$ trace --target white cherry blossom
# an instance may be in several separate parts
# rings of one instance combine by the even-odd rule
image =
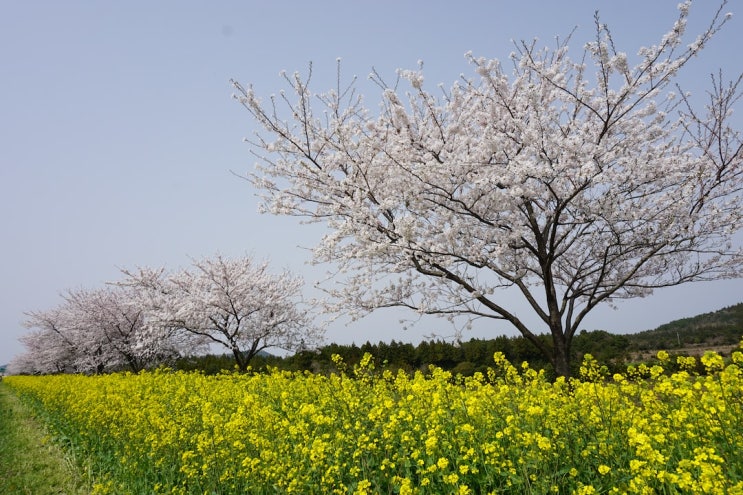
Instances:
[[[314,94],[298,74],[285,78],[289,87],[282,97],[261,102],[250,87],[234,82],[236,98],[266,131],[250,140],[261,160],[250,179],[263,194],[265,211],[326,223],[329,232],[315,248],[315,261],[336,263],[346,278],[332,292],[340,308],[357,317],[380,307],[399,306],[446,317],[489,318],[509,321],[550,359],[559,375],[568,375],[571,339],[586,315],[602,302],[649,295],[654,289],[690,282],[740,276],[742,253],[731,241],[742,224],[741,192],[743,175],[740,132],[727,124],[734,105],[738,101],[740,77],[728,85],[715,76],[707,109],[697,110],[674,83],[678,71],[705,46],[728,19],[720,12],[693,42],[683,43],[689,12],[688,1],[680,6],[678,18],[657,45],[640,48],[633,67],[625,51],[618,51],[607,27],[596,18],[596,37],[574,61],[568,51],[569,38],[554,49],[539,49],[535,41],[518,43],[507,70],[500,62],[467,54],[475,75],[458,80],[448,91],[427,92],[421,70],[398,72],[410,84],[407,92],[386,85],[378,74],[371,77],[382,89],[380,107],[370,110],[352,85]],[[544,324],[532,329],[502,303],[497,288],[515,287]],[[552,346],[536,336],[546,329],[552,336]]]

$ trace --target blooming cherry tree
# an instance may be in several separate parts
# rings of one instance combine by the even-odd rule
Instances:
[[[142,309],[132,304],[134,295],[131,289],[112,286],[94,290],[75,289],[64,292],[62,304],[49,310],[29,312],[25,325],[33,331],[20,339],[27,348],[26,356],[22,360],[27,371],[44,373],[65,372],[100,372],[121,369],[140,371],[150,362],[138,343],[139,334],[143,329],[144,320]]]
[[[320,94],[309,90],[310,77],[284,75],[289,90],[262,102],[251,87],[234,82],[235,96],[266,132],[250,140],[261,160],[250,180],[263,194],[265,210],[277,214],[296,215],[327,224],[329,231],[313,251],[316,262],[335,262],[348,277],[339,290],[328,288],[342,307],[358,317],[376,308],[398,306],[452,318],[507,320],[550,359],[558,375],[570,375],[570,343],[585,316],[602,302],[648,295],[655,289],[689,282],[741,276],[742,251],[732,242],[742,223],[741,133],[728,124],[739,95],[740,77],[728,84],[715,75],[706,108],[700,110],[673,84],[678,71],[703,49],[729,17],[719,10],[705,31],[690,42],[684,42],[690,2],[684,2],[672,28],[656,45],[641,48],[634,58],[618,50],[607,27],[596,18],[596,35],[576,61],[568,55],[569,38],[553,49],[539,49],[535,43],[517,43],[510,69],[499,61],[467,55],[475,73],[437,95],[425,89],[422,70],[398,72],[408,91],[386,85],[376,73],[370,76],[382,89],[379,111],[368,109],[352,83]],[[543,323],[530,327],[499,297],[505,287],[514,288]],[[551,344],[537,337],[545,329],[552,335]]]
[[[13,374],[49,374],[79,371],[75,368],[76,356],[76,348],[59,332],[47,327],[35,328],[28,333],[20,337],[19,341],[24,345],[25,351],[14,358],[9,365],[8,369]]]
[[[319,345],[322,340],[322,329],[314,325],[311,315],[301,304],[302,279],[287,272],[276,274],[271,273],[267,262],[256,263],[249,257],[230,259],[218,256],[195,261],[190,269],[168,273],[163,270],[141,269],[137,272],[124,271],[128,278],[124,284],[139,288],[143,296],[141,300],[148,311],[148,331],[142,337],[143,347],[152,348],[152,344],[175,334],[182,340],[188,340],[192,346],[205,346],[217,344],[226,348],[232,353],[239,368],[245,370],[253,357],[262,350],[273,347],[294,351]]]

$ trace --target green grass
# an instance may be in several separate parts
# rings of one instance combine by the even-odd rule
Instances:
[[[8,386],[0,382],[0,493],[7,495],[74,495],[91,493],[89,485],[79,473],[74,464],[64,452],[52,442],[39,422],[34,419]]]

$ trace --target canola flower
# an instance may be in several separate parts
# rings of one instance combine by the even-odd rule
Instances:
[[[663,352],[656,366],[629,367],[626,373],[611,376],[588,355],[581,368],[581,378],[551,382],[525,364],[518,370],[497,353],[490,372],[463,378],[437,368],[413,375],[376,370],[370,355],[350,370],[338,359],[339,373],[328,375],[284,372],[206,375],[165,370],[97,376],[68,375],[6,378],[8,384],[49,422],[50,428],[92,462],[97,494],[356,494],[431,494],[544,493],[595,494],[713,493],[743,494],[743,354],[735,353],[729,364],[712,352],[700,358],[708,373],[697,375],[695,358],[679,358],[680,371],[669,375],[662,367],[671,359]]]

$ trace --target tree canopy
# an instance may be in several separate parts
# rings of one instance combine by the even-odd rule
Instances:
[[[265,349],[273,347],[294,351],[312,348],[322,341],[323,329],[314,323],[311,311],[304,307],[301,300],[302,278],[285,271],[276,275],[270,271],[268,262],[257,263],[249,256],[232,259],[216,256],[194,261],[191,268],[169,273],[162,269],[145,268],[134,272],[125,272],[128,278],[123,283],[135,288],[140,294],[140,303],[146,310],[148,319],[147,330],[142,340],[147,343],[146,347],[156,351],[159,343],[166,341],[175,334],[188,341],[190,349],[203,348],[213,344],[224,347],[233,354],[237,366],[244,370],[255,355]]]

